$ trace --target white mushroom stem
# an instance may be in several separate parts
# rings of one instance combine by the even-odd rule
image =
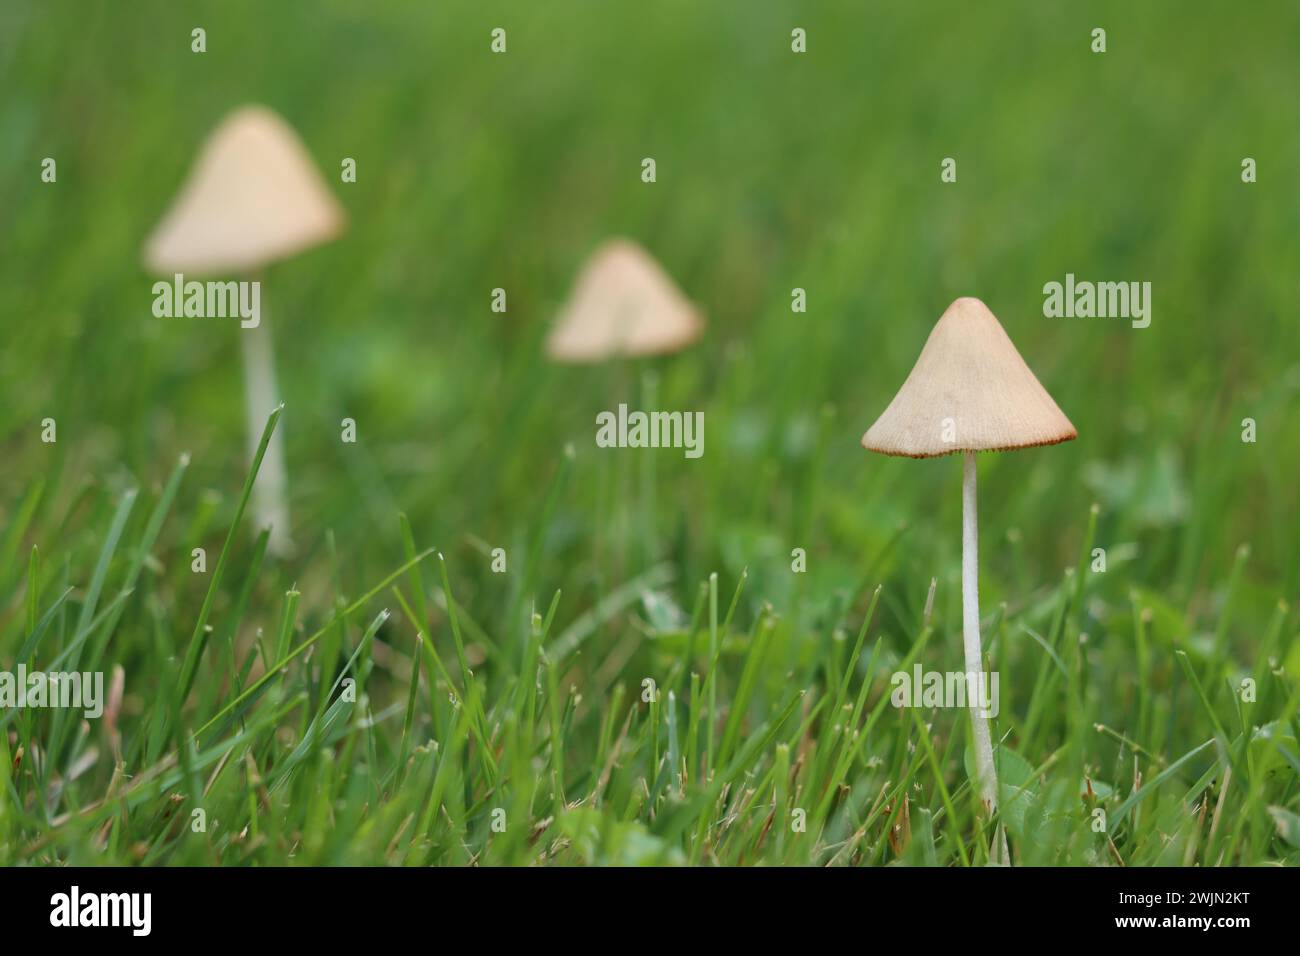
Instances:
[[[270,330],[264,315],[257,326],[237,330],[241,340],[245,383],[247,426],[250,463],[255,456],[268,416],[281,402],[276,378]],[[278,427],[272,435],[253,489],[252,504],[258,532],[268,525],[271,529],[267,550],[279,556],[286,556],[293,549],[289,533],[289,516],[286,491],[287,481],[282,429]]]
[[[963,522],[962,557],[963,633],[966,673],[974,676],[974,688],[989,688],[992,684],[984,679],[980,634],[978,591],[978,546],[976,480],[976,457],[974,451],[964,451],[962,508]],[[991,812],[997,806],[997,784],[987,711],[991,704],[985,691],[969,695],[979,790],[982,799]]]

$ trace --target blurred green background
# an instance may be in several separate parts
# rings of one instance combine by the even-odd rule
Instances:
[[[331,586],[353,596],[402,560],[396,512],[448,556],[459,600],[503,641],[509,608],[562,591],[564,623],[650,569],[667,600],[689,611],[700,579],[717,570],[725,595],[748,568],[738,621],[751,622],[764,601],[786,616],[785,663],[810,667],[845,607],[882,582],[886,633],[912,629],[933,576],[948,649],[959,647],[959,466],[955,458],[913,462],[867,454],[858,440],[901,384],[939,314],[960,294],[983,298],[1080,433],[1073,444],[980,458],[983,608],[1043,601],[1078,554],[1092,502],[1110,567],[1087,607],[1094,641],[1127,642],[1135,591],[1175,643],[1210,627],[1239,544],[1251,546],[1231,640],[1243,662],[1278,598],[1296,599],[1300,216],[1295,101],[1300,10],[1293,3],[992,5],[513,2],[478,4],[6,2],[0,11],[0,452],[0,511],[10,532],[37,482],[43,544],[63,567],[86,568],[99,549],[112,493],[138,482],[155,491],[182,450],[194,459],[157,560],[176,568],[195,543],[218,549],[246,466],[238,328],[229,320],[155,319],[140,246],[173,197],[207,132],[242,103],[268,104],[294,125],[350,218],[342,239],[270,269],[262,294],[280,368],[297,559],[263,571],[252,617],[272,627],[283,588],[298,581],[307,609],[327,606]],[[683,355],[614,367],[561,367],[543,359],[541,342],[580,265],[600,241],[617,234],[641,241],[708,315],[706,336]],[[624,401],[646,408],[652,381],[658,408],[705,412],[705,455],[596,449],[595,415]],[[1045,319],[1042,286],[1070,272],[1080,279],[1153,283],[1153,323],[1141,331],[1118,319]],[[638,628],[604,614],[574,680],[633,678]],[[17,612],[24,551],[13,548],[0,571],[0,615]],[[158,596],[191,621],[205,583],[179,576]],[[512,556],[505,581],[489,572],[488,548]],[[358,445],[338,441],[343,416],[358,421]],[[38,441],[44,417],[58,419],[58,444]],[[508,30],[507,54],[490,53],[491,28]],[[342,158],[357,159],[358,182],[339,183]],[[791,288],[807,289],[808,313],[791,313]],[[808,574],[790,573],[794,547],[808,550]],[[807,30],[808,53],[790,52],[791,28]],[[39,181],[45,156],[58,159],[57,184]],[[1241,183],[1242,157],[1258,161],[1258,183]],[[942,158],[957,159],[958,182],[940,183]],[[489,311],[494,287],[507,289],[508,313]],[[1108,30],[1106,54],[1089,50],[1095,26]],[[193,27],[207,30],[207,53],[190,52]],[[1241,419],[1257,420],[1258,442],[1241,442]],[[642,158],[657,160],[657,183],[640,181]],[[556,485],[567,444],[575,451],[569,475]]]

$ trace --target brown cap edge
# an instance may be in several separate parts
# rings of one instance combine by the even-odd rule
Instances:
[[[1077,430],[1073,430],[1069,433],[1055,438],[1032,442],[988,448],[968,448],[957,446],[945,451],[925,454],[912,454],[873,447],[867,444],[865,433],[861,441],[862,447],[869,451],[893,457],[898,457],[914,459],[922,459],[942,457],[961,452],[969,451],[980,452],[999,452],[1055,445],[1076,439],[1078,435]]]

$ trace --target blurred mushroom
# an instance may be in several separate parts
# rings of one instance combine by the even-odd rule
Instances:
[[[921,458],[964,452],[962,563],[963,629],[966,674],[984,675],[979,628],[975,452],[1009,450],[1064,442],[1078,436],[1076,430],[1030,370],[994,315],[981,300],[964,296],[952,303],[936,324],[910,374],[889,405],[861,440],[865,449],[891,455]],[[970,700],[979,794],[991,812],[997,805],[997,781],[985,701]]]
[[[600,246],[584,266],[546,344],[547,354],[558,361],[576,363],[600,362],[612,358],[657,355],[678,352],[699,338],[704,325],[698,309],[685,297],[660,265],[639,245],[627,239],[611,239]]]
[[[259,106],[246,106],[229,115],[205,141],[194,166],[173,203],[144,245],[145,264],[153,273],[198,276],[238,275],[249,278],[270,264],[337,237],[344,227],[344,215],[292,128],[273,111]],[[264,321],[241,330],[250,457],[256,450],[267,415],[280,404],[269,328]],[[259,525],[272,527],[269,547],[281,556],[291,549],[282,430],[274,432],[254,489],[254,509]]]

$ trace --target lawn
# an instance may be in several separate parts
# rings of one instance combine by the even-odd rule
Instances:
[[[96,719],[70,709],[0,707],[0,863],[11,865],[545,864],[983,865],[1001,827],[1016,864],[1111,866],[1300,864],[1300,512],[1300,327],[1295,300],[1300,241],[1294,4],[1000,4],[506,3],[6,2],[0,27],[0,669],[102,673],[107,701]],[[269,423],[284,439],[295,552],[274,554],[254,519],[237,320],[155,317],[142,250],[212,128],[246,102],[268,105],[290,122],[348,218],[341,237],[267,269],[261,306],[275,342],[284,407]],[[1079,433],[1072,443],[980,456],[980,594],[985,655],[1000,678],[998,816],[984,815],[972,779],[968,710],[891,705],[891,674],[962,666],[961,459],[892,459],[860,447],[950,301],[981,297]],[[580,366],[549,361],[543,343],[583,261],[614,235],[640,242],[707,317],[703,338],[679,354]],[[704,452],[597,447],[597,416],[620,406],[704,413]],[[1044,315],[1044,285],[1066,278],[1152,283],[1150,322]]]

